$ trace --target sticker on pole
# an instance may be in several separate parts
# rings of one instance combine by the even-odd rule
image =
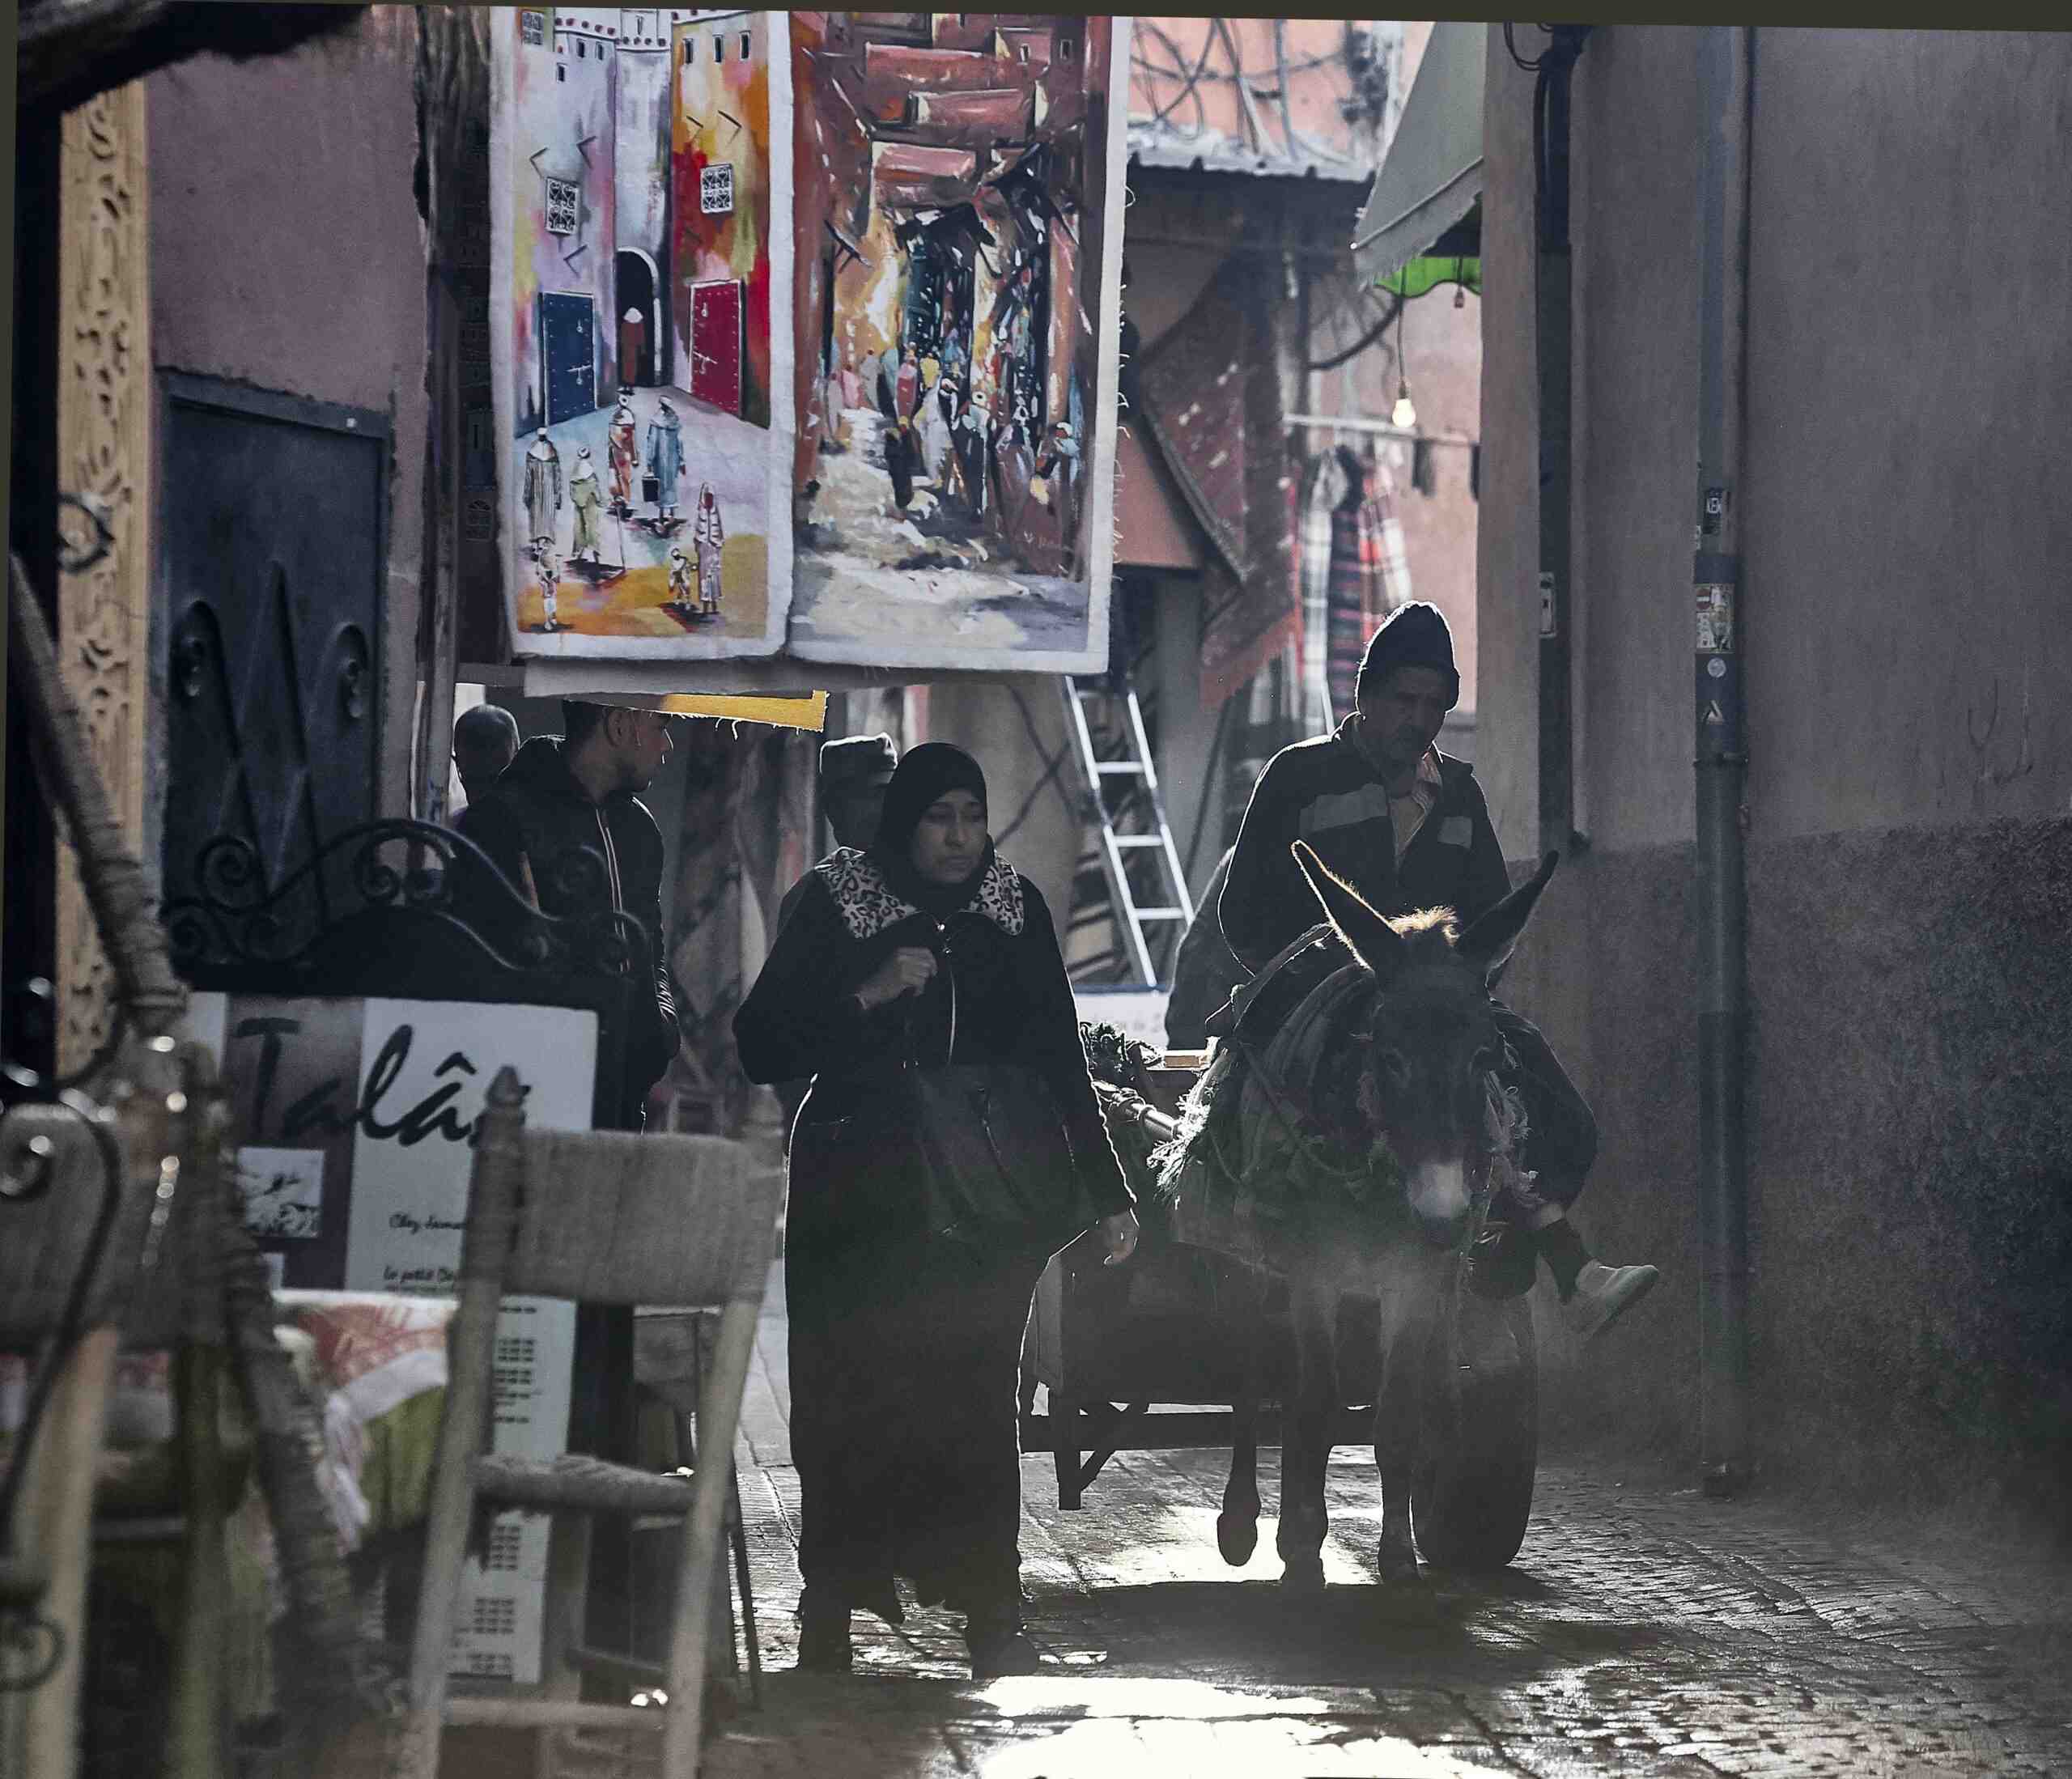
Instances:
[[[1734,588],[1729,584],[1699,584],[1696,588],[1696,648],[1700,654],[1725,654],[1734,652]]]
[[[1557,636],[1558,630],[1556,606],[1556,575],[1551,571],[1542,571],[1539,575],[1539,635],[1543,639]]]

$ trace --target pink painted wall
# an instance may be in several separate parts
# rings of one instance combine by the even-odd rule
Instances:
[[[512,198],[515,211],[512,286],[507,295],[513,317],[514,426],[520,434],[537,425],[541,373],[537,326],[541,292],[585,294],[593,301],[601,400],[607,388],[606,369],[617,356],[614,301],[617,50],[605,31],[616,28],[617,11],[550,9],[546,45],[516,47],[512,80]],[[582,193],[578,229],[571,236],[554,236],[546,229],[545,174],[575,182]]]

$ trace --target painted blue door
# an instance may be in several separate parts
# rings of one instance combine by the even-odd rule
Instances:
[[[587,295],[542,293],[540,297],[547,398],[547,423],[550,426],[589,414],[597,406],[595,387],[594,317],[592,300]]]

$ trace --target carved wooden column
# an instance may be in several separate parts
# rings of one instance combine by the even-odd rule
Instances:
[[[108,533],[108,549],[80,571],[60,572],[57,636],[61,666],[83,711],[93,754],[130,846],[142,849],[150,664],[151,377],[144,85],[140,81],[98,96],[64,118],[59,348],[64,362],[58,410],[59,490],[99,516]],[[58,891],[58,1068],[69,1073],[89,1059],[106,1030],[112,977],[80,885],[74,853],[62,849]],[[70,563],[90,554],[100,532],[90,512],[64,499],[57,518]]]

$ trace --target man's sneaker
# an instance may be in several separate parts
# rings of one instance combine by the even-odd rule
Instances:
[[[1593,1340],[1649,1293],[1658,1280],[1658,1271],[1652,1266],[1608,1266],[1594,1259],[1586,1263],[1578,1273],[1575,1289],[1561,1306],[1563,1320],[1581,1341]]]

